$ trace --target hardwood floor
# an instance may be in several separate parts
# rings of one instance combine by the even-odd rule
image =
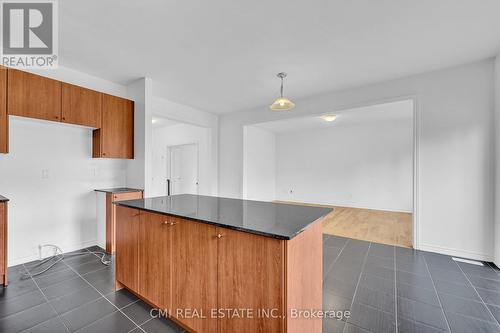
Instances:
[[[386,211],[333,206],[306,204],[305,205],[334,208],[333,212],[325,218],[323,225],[323,233],[355,239],[385,244],[408,248],[412,248],[412,213],[406,213]],[[304,203],[283,202],[283,203],[302,204]]]

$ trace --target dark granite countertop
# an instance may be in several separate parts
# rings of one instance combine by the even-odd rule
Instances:
[[[9,201],[9,199],[4,197],[0,195],[0,202],[4,202]]]
[[[122,187],[121,188],[117,188],[101,189],[95,189],[96,192],[113,193],[122,193],[137,192],[141,192],[144,190],[140,189],[138,189]]]
[[[320,218],[330,213],[333,209],[279,203],[265,202],[185,194],[177,195],[115,202],[118,205],[161,214],[180,217],[204,223],[275,238],[289,240],[293,238]]]

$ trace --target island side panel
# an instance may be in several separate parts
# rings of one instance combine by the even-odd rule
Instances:
[[[318,333],[322,333],[322,320],[299,317],[293,318],[292,313],[292,309],[299,310],[322,310],[322,302],[323,250],[322,242],[323,240],[322,231],[322,218],[290,241],[286,241],[286,264],[285,268],[286,274],[285,288],[287,309],[286,332],[291,333],[299,333],[303,332]]]

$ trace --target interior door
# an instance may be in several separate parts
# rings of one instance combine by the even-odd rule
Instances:
[[[186,144],[184,145],[172,146],[168,147],[168,154],[169,158],[167,162],[167,166],[169,177],[166,185],[170,187],[169,195],[180,194],[198,194],[198,148],[197,144]]]

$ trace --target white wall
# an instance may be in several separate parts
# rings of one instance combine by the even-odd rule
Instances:
[[[500,55],[498,55],[495,60],[495,158],[496,156],[495,165],[495,190],[495,246],[495,264],[500,267]]]
[[[96,195],[93,189],[120,186],[125,185],[125,162],[119,160],[91,158],[91,129],[75,126],[10,116],[10,154],[0,156],[0,187],[2,195],[9,197],[9,220],[8,241],[9,266],[24,262],[37,259],[39,244],[57,244],[65,251],[71,251],[96,244]],[[43,169],[48,171],[48,178],[42,178]]]
[[[417,121],[419,141],[418,146],[418,183],[419,194],[416,214],[419,221],[415,243],[418,248],[491,261],[493,257],[494,167],[493,112],[493,81],[494,65],[491,59],[476,63],[348,90],[320,95],[296,101],[297,107],[289,113],[271,113],[266,106],[220,117],[219,154],[219,192],[220,196],[242,197],[243,152],[243,126],[268,121],[345,109],[415,96],[419,115]]]
[[[215,195],[214,190],[214,181],[211,176],[217,171],[213,170],[214,164],[213,160],[217,158],[212,151],[212,129],[188,124],[179,124],[171,126],[158,127],[153,129],[153,147],[152,151],[153,157],[152,159],[153,163],[153,184],[150,196],[162,196],[167,195],[166,191],[167,165],[167,146],[171,146],[195,143],[198,143],[198,150],[199,182],[198,193],[202,195]]]
[[[178,104],[162,98],[157,97],[153,97],[152,102],[152,109],[154,114],[172,120],[187,124],[203,127],[210,129],[210,146],[211,144],[210,150],[213,157],[211,161],[212,164],[210,168],[211,172],[211,191],[212,195],[217,195],[219,182],[218,181],[218,164],[219,160],[218,156],[219,144],[218,146],[219,136],[219,117],[208,112],[184,105]]]
[[[253,200],[271,201],[275,199],[276,169],[276,145],[274,133],[254,126],[244,126],[243,148],[244,152],[243,157],[243,198]]]
[[[281,133],[276,136],[276,198],[280,200],[374,209],[407,212],[412,212],[413,200],[413,107],[409,102],[406,108],[399,111],[407,116],[396,119],[386,119],[361,121],[356,123],[342,123],[342,119],[338,119],[338,123],[329,128],[314,129]]]
[[[9,203],[9,217],[8,244],[9,266],[38,259],[38,244],[52,243],[61,246],[65,252],[96,244],[96,195],[93,189],[126,185],[125,177],[126,165],[123,160],[91,159],[91,146],[92,130],[84,127],[10,116],[10,154],[0,155],[0,193],[11,199]],[[40,75],[111,94],[127,98],[127,87],[61,66],[54,70],[31,71]],[[42,179],[42,170],[48,170],[48,178]]]
[[[127,161],[127,187],[143,189],[145,198],[149,196],[152,186],[152,163],[151,165],[152,127],[151,123],[153,111],[152,110],[152,81],[148,78],[142,78],[131,83],[127,88],[128,95],[134,100],[134,159]]]

